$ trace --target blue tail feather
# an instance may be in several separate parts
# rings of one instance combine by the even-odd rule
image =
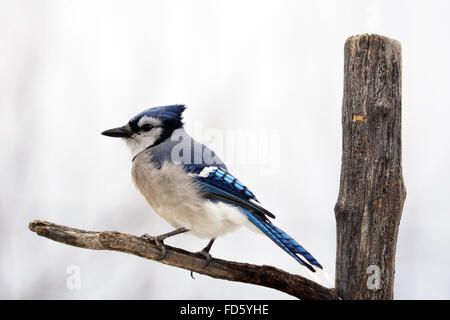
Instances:
[[[296,260],[302,265],[306,267],[310,270],[315,272],[314,268],[312,268],[309,264],[313,265],[321,269],[323,268],[318,261],[307,251],[299,244],[293,239],[283,231],[269,222],[263,221],[254,216],[252,213],[245,209],[241,211],[243,211],[251,222],[279,246]],[[297,255],[299,254],[308,261],[309,265],[302,259]]]

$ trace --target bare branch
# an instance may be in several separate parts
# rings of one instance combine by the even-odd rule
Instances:
[[[284,292],[300,299],[317,300],[327,300],[338,299],[334,289],[326,288],[312,281],[297,275],[291,274],[271,266],[261,266],[222,260],[213,258],[207,267],[203,267],[205,261],[203,256],[177,248],[166,246],[167,251],[165,259],[157,262],[192,271],[215,278],[264,286]],[[88,249],[101,250],[112,250],[131,254],[148,259],[157,261],[161,253],[160,249],[154,244],[140,237],[114,231],[95,232],[82,230],[64,226],[40,220],[35,220],[29,223],[29,229],[39,235],[61,243]]]

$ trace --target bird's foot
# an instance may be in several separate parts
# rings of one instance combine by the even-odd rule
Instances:
[[[155,243],[157,247],[161,250],[161,254],[159,258],[157,260],[159,261],[164,259],[166,255],[166,248],[164,244],[164,239],[167,238],[163,235],[161,236],[151,236],[147,234],[145,234],[140,237],[144,238],[144,239]]]
[[[212,256],[209,252],[204,249],[195,253],[198,254],[199,254],[203,256],[204,258],[205,256],[205,262],[203,266],[203,268],[206,268],[209,264],[211,262]]]
[[[203,266],[203,268],[206,268],[209,264],[211,262],[212,256],[209,252],[204,249],[201,251],[199,251],[194,254],[199,255],[203,255],[201,256],[205,257],[205,262]],[[190,274],[192,279],[195,279],[193,275],[193,271],[191,269]]]
[[[157,259],[161,260],[165,258],[166,254],[166,248],[163,242],[166,239],[175,235],[189,231],[189,230],[184,227],[177,229],[167,233],[157,236],[151,236],[147,234],[142,235],[141,237],[148,240],[149,241],[155,242],[156,246],[161,249],[161,256]]]

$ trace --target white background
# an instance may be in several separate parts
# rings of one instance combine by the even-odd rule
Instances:
[[[118,230],[134,234],[159,234],[171,230],[170,226],[156,215],[134,187],[130,178],[130,155],[123,142],[99,135],[102,130],[124,124],[135,114],[149,107],[178,103],[186,104],[186,128],[199,140],[213,145],[228,132],[245,132],[262,138],[253,161],[241,160],[238,151],[218,154],[228,162],[229,169],[255,193],[261,202],[277,215],[276,223],[306,247],[334,278],[335,244],[335,223],[333,209],[338,193],[341,150],[341,114],[344,42],[351,34],[378,33],[401,41],[403,50],[403,169],[408,194],[399,233],[396,262],[395,297],[399,299],[421,299],[450,298],[449,180],[449,102],[450,46],[448,40],[450,3],[446,1],[139,1],[2,1],[0,10],[0,298],[71,298],[246,299],[291,299],[288,295],[266,288],[212,279],[199,275],[192,281],[189,272],[121,253],[90,251],[67,246],[38,237],[27,229],[28,222],[37,218],[90,230]],[[269,240],[246,230],[241,230],[217,241],[212,250],[214,257],[274,266],[305,276],[309,273]],[[167,242],[196,252],[205,245],[205,241],[181,235]],[[69,265],[79,266],[81,274],[81,289],[69,290],[66,285]],[[264,143],[266,138],[276,143]]]

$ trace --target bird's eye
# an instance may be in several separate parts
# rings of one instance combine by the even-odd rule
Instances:
[[[141,129],[146,132],[150,131],[152,128],[153,127],[149,124],[144,124],[146,125],[143,125]]]

